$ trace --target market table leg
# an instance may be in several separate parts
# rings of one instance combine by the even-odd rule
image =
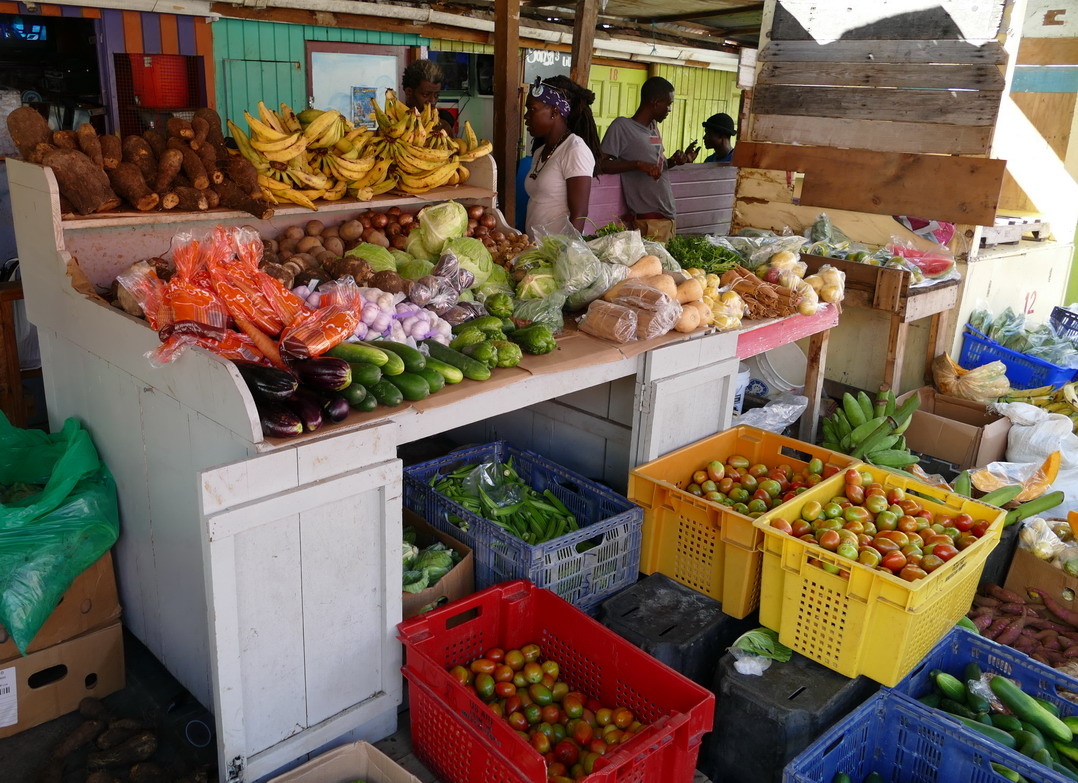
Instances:
[[[901,376],[909,329],[909,324],[903,321],[901,316],[892,314],[888,342],[888,349],[884,375],[884,381],[896,394],[900,394]]]
[[[948,351],[948,334],[951,311],[945,310],[931,315],[930,329],[925,366],[925,383],[933,383],[932,365],[934,358]]]
[[[830,329],[815,334],[810,338],[804,395],[808,398],[808,406],[801,419],[799,430],[799,439],[805,442],[815,443],[816,426],[821,403],[824,373]]]

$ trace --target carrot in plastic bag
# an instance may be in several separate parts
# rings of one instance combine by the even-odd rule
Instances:
[[[168,284],[166,298],[172,317],[172,322],[167,328],[158,330],[163,340],[175,333],[196,335],[219,340],[225,336],[229,319],[228,310],[210,287],[200,284],[203,279],[208,283],[209,278],[200,255],[201,244],[187,233],[176,238],[179,242],[173,253],[173,260],[177,271]]]
[[[171,315],[166,300],[166,284],[158,276],[154,268],[146,261],[139,261],[117,276],[117,283],[127,290],[142,309],[148,323],[156,332],[171,324]]]
[[[280,281],[258,268],[263,252],[263,245],[260,235],[252,229],[244,227],[233,231],[231,238],[239,267],[247,273],[283,326],[292,323],[305,307],[304,301],[285,287]]]
[[[279,334],[284,324],[258,289],[252,274],[236,259],[231,232],[218,225],[214,230],[204,252],[204,256],[215,291],[237,323],[241,318],[255,325],[260,332],[273,336]]]
[[[230,360],[242,360],[258,362],[264,361],[264,357],[249,337],[244,334],[229,330],[220,341],[191,334],[175,334],[145,355],[154,367],[161,367],[174,361],[187,350],[194,347],[202,347]]]
[[[362,300],[359,289],[350,275],[318,287],[322,295],[320,309],[313,311],[305,310],[281,333],[280,344],[282,354],[295,359],[309,358],[321,355],[353,334],[359,322]]]

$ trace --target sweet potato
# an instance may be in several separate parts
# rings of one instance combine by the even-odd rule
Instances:
[[[115,168],[122,160],[122,145],[119,136],[112,134],[107,134],[99,137],[99,142],[102,150],[103,162],[104,169]]]
[[[1049,611],[1063,622],[1073,626],[1078,627],[1078,613],[1063,606],[1053,599],[1049,594],[1042,590],[1038,589],[1030,589],[1030,594],[1039,596]]]
[[[238,155],[229,157],[225,171],[228,177],[242,190],[253,198],[261,197],[261,189],[258,182],[258,173],[254,166],[245,158]]]
[[[989,596],[979,595],[975,595],[972,602],[973,606],[978,607],[996,607],[1000,606],[1002,602],[998,599]]]
[[[995,639],[999,644],[1010,645],[1017,641],[1020,634],[1027,620],[1027,615],[1020,615],[1010,623],[1008,627],[1001,632]]]
[[[79,146],[76,132],[72,130],[57,130],[52,133],[52,144],[60,148],[78,150]]]
[[[1035,617],[1038,616],[1034,608],[1024,604],[1010,603],[1000,604],[998,608],[1003,614],[1018,615],[1023,615]]]
[[[179,117],[173,116],[168,119],[166,123],[166,132],[169,137],[179,137],[187,140],[194,138],[195,134],[194,130],[190,121]]]
[[[982,635],[986,638],[994,640],[1008,627],[1014,618],[1009,616],[1004,616],[993,621],[992,625],[985,630]]]
[[[173,777],[166,770],[159,765],[151,761],[143,761],[132,766],[129,772],[128,779],[131,783],[171,783]]]
[[[175,208],[181,211],[203,211],[208,209],[208,202],[201,190],[191,187],[178,187],[173,189],[172,193],[176,196],[178,200]]]
[[[221,206],[231,209],[242,210],[260,219],[267,219],[274,214],[273,208],[263,200],[252,198],[235,183],[228,179],[212,188],[220,195]]]
[[[182,152],[176,149],[165,149],[158,160],[157,175],[153,188],[156,192],[161,193],[168,190],[173,183],[182,166],[183,158]]]
[[[87,760],[88,769],[92,770],[132,765],[150,758],[157,749],[158,743],[156,735],[149,731],[142,731],[116,747],[107,750],[91,753]]]
[[[156,177],[156,159],[150,146],[141,136],[131,135],[122,138],[122,161],[137,164],[146,182],[154,182]]]
[[[98,719],[92,719],[85,721],[70,733],[53,751],[53,757],[59,759],[65,758],[82,747],[94,741],[105,729],[105,721]]]
[[[988,594],[1004,603],[1018,603],[1023,604],[1027,601],[1022,597],[997,585],[987,585]]]
[[[219,115],[214,109],[207,107],[201,107],[194,112],[194,117],[201,118],[205,120],[208,126],[207,139],[222,147],[225,146],[222,121]]]
[[[105,770],[99,770],[89,774],[85,779],[85,783],[119,783],[119,780],[109,772]]]
[[[127,741],[143,728],[137,725],[134,727],[120,726],[107,728],[97,739],[95,743],[98,749],[103,750],[107,750],[117,746]]]
[[[973,619],[974,625],[977,626],[978,630],[982,633],[989,628],[994,619],[992,615],[983,615]]]
[[[90,123],[82,123],[76,131],[77,142],[80,150],[89,157],[94,164],[100,167],[104,167],[102,148],[97,132]]]
[[[122,162],[115,168],[107,171],[108,177],[114,191],[125,199],[138,211],[150,211],[158,205],[160,198],[158,194],[150,189],[143,178],[139,169],[134,163]]]
[[[143,132],[142,136],[150,147],[155,157],[159,160],[166,148],[166,137],[159,129],[151,128]]]
[[[7,117],[7,126],[13,141],[24,159],[29,160],[36,145],[42,143],[51,143],[51,131],[45,118],[36,110],[27,106],[15,109]]]
[[[95,166],[85,154],[76,150],[64,149],[57,149],[46,154],[41,163],[52,168],[61,191],[71,202],[77,212],[84,215],[115,208],[120,205],[120,200],[112,190],[105,172]]]

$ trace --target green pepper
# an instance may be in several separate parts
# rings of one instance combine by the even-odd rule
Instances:
[[[535,324],[515,331],[509,335],[509,339],[520,346],[524,352],[537,355],[549,353],[556,349],[556,341],[549,328],[541,324]]]

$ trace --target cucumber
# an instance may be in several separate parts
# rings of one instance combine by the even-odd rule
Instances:
[[[399,406],[403,401],[403,396],[400,390],[386,378],[382,379],[367,390],[374,396],[378,403],[390,407]]]
[[[460,383],[464,377],[462,372],[456,367],[429,356],[426,359],[427,369],[435,370],[442,375],[447,384],[453,384]]]
[[[1004,677],[996,676],[991,679],[989,684],[993,692],[1008,709],[1022,720],[1034,725],[1042,732],[1045,738],[1066,743],[1073,739],[1074,733],[1069,726],[1046,710],[1030,696]]]
[[[991,762],[991,766],[994,771],[1013,783],[1018,783],[1023,778],[1017,772],[995,762]]]
[[[352,380],[354,384],[361,384],[364,386],[369,386],[373,385],[382,379],[383,373],[379,366],[366,362],[355,362],[350,364],[352,372]]]
[[[1069,779],[1074,781],[1078,781],[1078,775],[1068,767],[1061,763],[1057,762],[1053,762],[1051,766],[1053,770],[1063,775]]]
[[[939,709],[942,698],[940,694],[934,692],[918,698],[919,702],[928,707],[935,709]]]
[[[432,368],[428,367],[424,367],[415,373],[424,379],[428,384],[430,389],[430,393],[433,394],[439,391],[444,387],[446,380],[439,372]]]
[[[405,371],[411,373],[415,373],[422,369],[426,366],[426,357],[419,351],[407,345],[386,340],[375,343],[381,349],[387,351],[391,351],[399,356],[404,363]]]
[[[849,775],[843,772],[837,772],[832,779],[831,783],[853,783]]]
[[[362,413],[374,411],[378,406],[378,401],[374,394],[368,391],[363,399],[357,404],[352,406],[353,409]]]
[[[1046,700],[1034,697],[1034,700],[1043,708],[1055,717],[1060,717],[1060,712],[1058,707],[1054,704]],[[1065,719],[1064,720],[1073,730],[1075,725],[1077,725]]]
[[[365,362],[380,367],[387,363],[388,357],[385,352],[366,343],[358,342],[356,343],[341,343],[328,350],[324,355],[340,358],[350,363],[356,363]]]
[[[990,702],[985,698],[974,692],[975,691],[967,686],[965,699],[965,703],[976,713],[988,713],[991,708]]]
[[[1044,749],[1044,742],[1042,738],[1028,731],[1021,730],[1010,733],[1017,745],[1018,751],[1024,755],[1031,757],[1036,752]]]
[[[398,389],[405,400],[412,401],[418,401],[424,399],[430,395],[430,386],[424,378],[416,374],[406,372],[398,375],[389,377],[387,380]]]
[[[862,783],[884,783],[882,776],[874,771],[869,773],[866,777]]]
[[[968,728],[972,729],[997,742],[1004,745],[1009,748],[1015,749],[1017,744],[1013,736],[1009,733],[992,726],[986,725],[975,720],[971,720],[958,715],[951,716]]]
[[[970,680],[977,681],[982,680],[983,672],[980,666],[975,662],[972,661],[967,663],[963,671],[963,680],[968,683]]]
[[[405,370],[405,366],[401,357],[396,353],[392,351],[384,351],[371,343],[361,342],[360,345],[379,352],[386,357],[385,361],[380,365],[383,375],[398,375]],[[370,363],[378,364],[375,361]]]
[[[972,721],[978,721],[977,714],[963,703],[944,696],[941,700],[940,709],[953,715],[962,717]]]
[[[453,334],[458,334],[463,331],[470,328],[477,328],[482,331],[500,331],[503,325],[501,319],[494,316],[488,315],[475,318],[452,327]]]
[[[367,398],[368,394],[365,386],[358,382],[354,382],[346,388],[338,392],[348,403],[350,407],[357,407]]]
[[[964,703],[966,699],[966,689],[958,679],[944,672],[940,672],[935,675],[934,680],[936,686],[944,697],[959,703]]]
[[[423,343],[428,347],[431,357],[460,369],[464,376],[472,380],[481,381],[489,379],[492,371],[481,362],[477,361],[434,340],[427,340]]]
[[[992,713],[990,717],[993,725],[1000,729],[1008,732],[1022,730],[1022,724],[1020,720],[1015,716],[1001,713]]]

